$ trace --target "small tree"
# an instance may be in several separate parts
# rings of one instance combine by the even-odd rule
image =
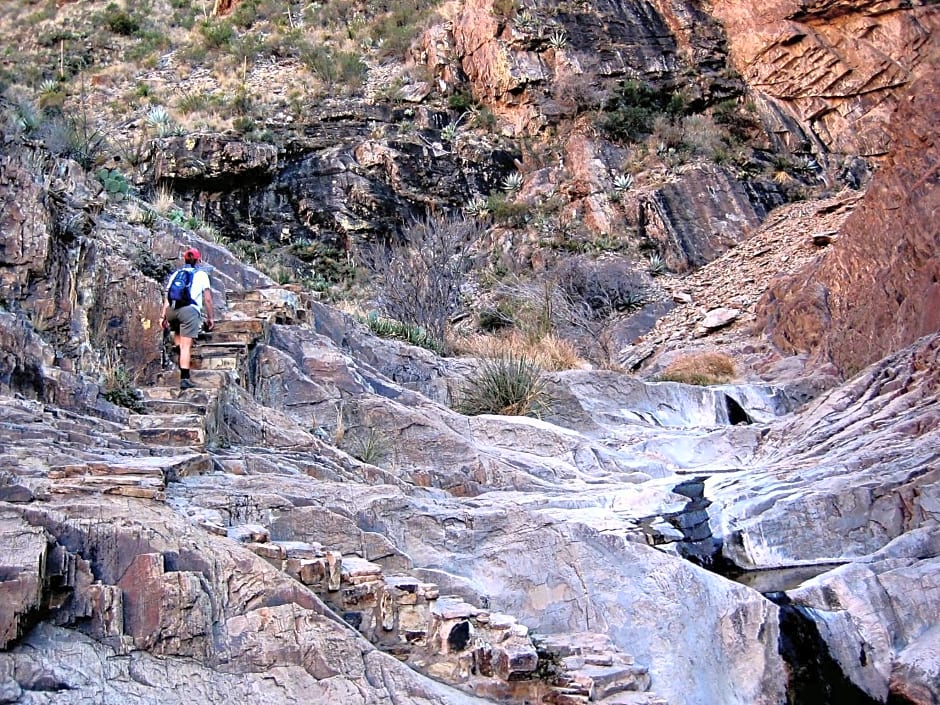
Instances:
[[[431,215],[408,226],[396,242],[373,248],[363,255],[363,263],[376,277],[377,303],[384,314],[403,323],[424,328],[434,340],[443,344],[447,320],[460,308],[459,292],[471,265],[476,243],[485,231],[485,224],[477,218],[469,218],[462,215]]]

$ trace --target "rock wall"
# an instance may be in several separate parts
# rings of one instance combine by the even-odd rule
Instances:
[[[713,12],[727,30],[731,59],[752,90],[776,102],[804,128],[806,138],[823,147],[826,152],[874,157],[887,155],[894,139],[886,127],[903,99],[903,88],[922,74],[935,70],[934,48],[937,10],[930,2],[897,0],[819,0],[812,3],[784,0],[767,5],[718,0],[712,4]],[[770,128],[784,139],[793,139],[788,126],[780,122]]]
[[[911,84],[888,128],[894,145],[859,207],[846,221],[826,257],[797,276],[774,284],[758,306],[759,324],[779,347],[788,352],[810,352],[818,359],[829,359],[848,375],[940,328],[940,230],[937,225],[940,208],[940,144],[936,132],[940,71],[932,71]],[[940,66],[940,47],[934,39],[933,65]]]

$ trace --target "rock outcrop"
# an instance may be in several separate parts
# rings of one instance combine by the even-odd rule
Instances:
[[[914,82],[888,127],[894,147],[855,213],[846,220],[830,250],[818,264],[772,287],[760,305],[760,324],[780,348],[793,352],[811,352],[816,359],[831,360],[846,374],[850,374],[940,328],[940,263],[936,255],[938,240],[935,215],[940,204],[938,181],[940,154],[933,117],[936,105],[932,102],[940,82],[940,71],[934,71]],[[933,62],[940,57],[935,46]]]
[[[759,326],[787,353],[812,353],[815,360],[830,360],[848,375],[938,329],[938,306],[935,212],[937,208],[937,165],[940,156],[935,127],[938,68],[938,13],[931,3],[818,3],[812,7],[782,2],[769,9],[718,2],[714,10],[728,28],[732,59],[755,89],[781,107],[782,113],[804,126],[806,142],[819,145],[836,160],[843,155],[865,155],[880,167],[856,213],[844,223],[824,260],[796,276],[773,285],[761,305]],[[780,133],[792,136],[795,132],[782,121]]]

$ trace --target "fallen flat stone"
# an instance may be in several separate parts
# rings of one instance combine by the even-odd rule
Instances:
[[[709,311],[700,323],[700,328],[707,333],[715,331],[729,325],[740,317],[741,313],[739,309],[721,307]]]

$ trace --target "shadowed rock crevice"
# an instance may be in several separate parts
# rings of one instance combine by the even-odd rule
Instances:
[[[850,681],[830,654],[828,645],[821,635],[814,619],[805,607],[793,605],[784,593],[771,593],[766,596],[780,606],[780,652],[788,666],[788,683],[787,702],[796,705],[878,705],[884,701],[874,699]],[[894,699],[890,701],[891,705],[903,705],[911,701]]]

